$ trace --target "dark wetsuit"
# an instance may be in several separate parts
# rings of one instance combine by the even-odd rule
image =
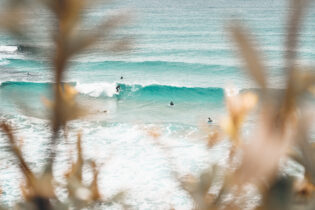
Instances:
[[[121,85],[117,85],[116,88],[116,92],[119,92],[121,87],[119,86]]]

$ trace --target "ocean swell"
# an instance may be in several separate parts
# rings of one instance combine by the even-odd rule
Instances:
[[[66,82],[66,84],[72,85],[81,95],[85,95],[90,97],[101,98],[111,98],[115,97],[118,99],[128,99],[157,101],[174,100],[180,100],[184,101],[197,100],[197,101],[204,100],[222,99],[224,94],[224,89],[219,87],[190,87],[169,85],[155,84],[148,84],[144,85],[138,84],[130,84],[113,82],[113,83],[102,82],[92,83]],[[16,92],[20,90],[27,91],[25,90],[38,92],[46,90],[55,84],[51,82],[37,82],[15,81],[6,81],[1,83],[0,82],[0,87],[2,91],[11,91],[13,88]]]

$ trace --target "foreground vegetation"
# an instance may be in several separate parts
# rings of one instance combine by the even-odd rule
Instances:
[[[231,141],[232,146],[230,150],[228,167],[222,168],[216,166],[196,177],[189,175],[182,177],[174,170],[173,174],[183,190],[187,191],[193,200],[197,209],[243,209],[245,201],[240,198],[248,184],[256,187],[262,198],[256,209],[262,210],[315,209],[314,189],[315,179],[315,148],[309,136],[312,120],[313,110],[305,109],[304,99],[314,95],[315,74],[311,70],[296,65],[297,55],[298,34],[307,8],[310,2],[306,0],[291,0],[291,13],[288,21],[285,50],[285,63],[283,67],[286,73],[286,86],[284,91],[274,95],[269,88],[266,74],[267,70],[256,48],[252,43],[252,38],[247,30],[238,22],[234,22],[228,27],[231,37],[237,48],[239,56],[244,62],[244,68],[261,89],[259,96],[254,93],[226,94],[226,104],[229,115],[221,122],[220,127],[211,127],[207,130],[208,134],[208,144],[210,148],[224,138],[228,137]],[[77,157],[68,172],[64,177],[65,184],[56,183],[53,171],[56,153],[56,145],[65,138],[67,131],[67,123],[72,120],[77,119],[87,114],[88,110],[76,100],[76,91],[72,86],[63,84],[64,76],[71,58],[96,44],[100,38],[107,37],[111,44],[103,47],[108,50],[118,51],[127,49],[129,45],[128,39],[113,40],[110,36],[113,30],[125,22],[127,14],[121,14],[109,18],[93,30],[78,33],[82,19],[82,14],[90,2],[86,0],[66,0],[62,1],[50,0],[30,1],[10,0],[0,19],[0,26],[17,39],[27,41],[33,39],[24,33],[24,15],[29,15],[28,9],[38,4],[47,8],[53,15],[52,28],[53,46],[50,54],[52,69],[55,76],[55,86],[52,90],[54,96],[52,101],[45,98],[44,102],[50,115],[51,137],[45,165],[41,173],[36,174],[25,160],[15,134],[14,125],[10,124],[5,120],[0,123],[0,129],[5,134],[12,153],[15,157],[20,170],[24,178],[20,189],[24,199],[14,205],[15,209],[93,209],[105,208],[106,204],[114,202],[120,203],[123,208],[129,208],[123,201],[123,192],[109,198],[103,198],[98,189],[105,186],[98,186],[99,172],[99,166],[96,161],[86,161],[82,154],[81,135],[77,134]],[[305,167],[305,175],[302,181],[288,175],[280,175],[280,161],[290,157]],[[246,137],[242,136],[242,126],[248,114],[259,103],[256,127],[252,130],[252,134]],[[217,194],[211,194],[209,190],[217,176],[224,182]],[[91,167],[93,174],[93,179],[89,184],[83,180],[83,166]],[[67,193],[67,199],[61,199],[55,194],[58,187],[64,188]],[[157,146],[160,146],[159,140],[160,136],[155,130],[151,130],[147,133],[157,139]],[[232,195],[235,199],[226,200],[227,195]],[[6,209],[10,208],[2,205],[0,209]],[[166,155],[168,150],[164,147]]]

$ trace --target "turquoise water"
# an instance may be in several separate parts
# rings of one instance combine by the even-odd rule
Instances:
[[[157,129],[161,135],[161,140],[170,153],[176,169],[183,175],[189,172],[197,173],[214,163],[224,166],[228,144],[224,142],[210,151],[206,150],[203,140],[206,135],[203,128],[209,116],[214,119],[214,125],[218,124],[221,118],[226,112],[224,105],[224,90],[231,86],[240,91],[257,88],[244,72],[228,33],[227,26],[231,20],[238,20],[250,29],[269,69],[268,74],[270,88],[282,89],[284,80],[283,65],[285,24],[289,10],[287,2],[283,0],[249,1],[238,0],[232,1],[218,0],[214,1],[198,0],[194,1],[184,0],[173,1],[129,0],[100,6],[89,10],[83,28],[88,30],[97,24],[103,16],[110,15],[118,8],[130,8],[132,19],[129,24],[116,32],[117,37],[130,36],[135,40],[132,50],[126,53],[113,54],[102,52],[102,49],[87,52],[74,58],[69,66],[65,81],[72,84],[79,93],[79,98],[92,114],[83,120],[73,122],[69,125],[73,130],[72,139],[69,145],[61,142],[60,151],[66,151],[74,141],[75,130],[82,129],[86,156],[102,160],[112,157],[107,166],[103,169],[102,193],[108,196],[122,189],[128,189],[129,195],[127,201],[133,208],[148,209],[169,209],[171,205],[177,209],[191,209],[191,202],[172,177],[167,156],[163,150],[155,145],[154,141],[147,133],[147,129]],[[46,110],[41,101],[42,97],[51,98],[52,74],[46,54],[34,55],[26,50],[22,52],[17,47],[19,43],[2,33],[0,39],[0,119],[7,119],[17,126],[18,135],[26,141],[24,149],[28,160],[36,170],[40,169],[47,146],[49,127]],[[298,54],[299,63],[312,65],[315,57],[315,17],[314,8],[310,7],[301,33]],[[19,194],[16,182],[20,178],[16,169],[9,166],[13,159],[5,151],[0,156],[5,163],[2,168],[8,167],[6,174],[2,174],[1,189],[6,192],[2,199],[9,203],[16,199]],[[42,30],[34,34],[30,27],[27,31],[35,40],[28,43],[46,47],[50,44],[47,28],[42,27],[42,21],[49,20],[49,15],[40,9],[37,21],[30,22],[33,27]],[[56,169],[58,175],[62,174],[69,161],[69,157],[61,152]],[[6,151],[4,137],[0,134],[1,150]],[[174,102],[175,106],[169,106],[170,101]],[[119,84],[120,92],[115,90]],[[249,122],[248,129],[253,125]]]

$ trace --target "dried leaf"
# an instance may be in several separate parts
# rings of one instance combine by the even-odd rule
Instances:
[[[241,58],[245,61],[246,68],[254,80],[260,87],[264,89],[267,87],[266,80],[266,71],[261,58],[260,57],[256,49],[251,42],[251,39],[249,38],[249,34],[241,25],[237,23],[233,23],[230,27],[231,34],[233,39],[237,45],[238,49],[241,54]]]
[[[229,135],[231,140],[236,147],[239,143],[240,138],[239,135],[242,125],[247,115],[255,106],[258,100],[258,97],[254,94],[250,92],[246,92],[248,93],[242,93],[238,95],[231,95],[227,93],[226,96],[226,102],[229,115],[220,123],[223,130]]]

